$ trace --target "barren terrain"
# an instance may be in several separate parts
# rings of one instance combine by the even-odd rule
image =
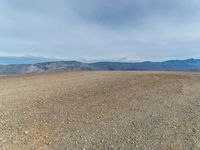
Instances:
[[[100,72],[82,72],[50,73],[26,75],[7,77],[0,77],[0,149],[5,150],[27,150],[32,149],[63,150],[67,149],[72,150],[114,149],[125,150],[131,149],[140,150],[184,150],[200,150],[200,73],[160,72]]]

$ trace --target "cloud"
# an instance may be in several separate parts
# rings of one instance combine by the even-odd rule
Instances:
[[[0,5],[0,54],[15,55],[38,55],[48,57],[54,57],[70,59],[85,58],[91,59],[128,57],[133,59],[150,60],[158,60],[174,58],[200,57],[200,31],[198,30],[200,23],[200,2],[197,0],[144,0],[83,0],[76,0],[72,1],[68,0],[18,0],[1,0]]]

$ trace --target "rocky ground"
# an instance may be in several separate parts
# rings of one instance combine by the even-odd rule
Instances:
[[[11,77],[0,77],[0,149],[5,150],[47,150],[80,150],[100,149],[139,150],[196,150],[200,150],[200,74],[196,73],[142,72],[104,72],[79,72],[57,73],[36,74]]]

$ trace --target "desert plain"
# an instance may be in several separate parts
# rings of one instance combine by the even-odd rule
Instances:
[[[124,72],[120,71],[90,71],[88,72],[71,72],[49,73],[34,74],[4,77],[0,77],[0,149],[5,150],[95,150],[109,150],[113,149],[120,150],[200,150],[200,73],[168,72],[162,72],[128,71]]]

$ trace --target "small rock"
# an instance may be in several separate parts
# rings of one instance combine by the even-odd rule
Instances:
[[[26,131],[23,133],[27,135],[29,131]]]
[[[195,127],[194,129],[193,127],[192,130],[195,134],[196,130]]]

